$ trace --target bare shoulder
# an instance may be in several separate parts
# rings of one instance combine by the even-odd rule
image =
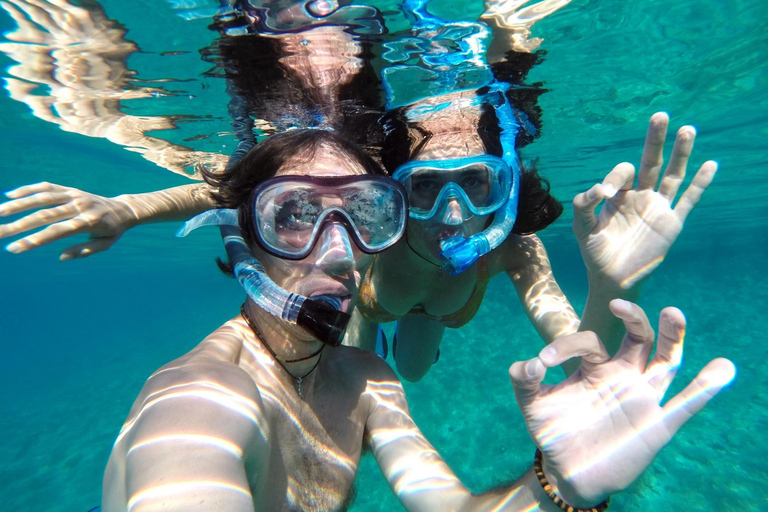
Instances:
[[[326,351],[325,358],[329,356],[329,365],[332,365],[338,376],[347,380],[362,381],[398,380],[397,376],[390,366],[380,357],[372,351],[349,346],[339,346]]]
[[[533,234],[527,235],[519,235],[511,234],[499,247],[490,253],[489,264],[489,272],[491,276],[495,275],[502,272],[511,272],[525,268],[534,265],[539,265],[542,261],[546,261],[548,266],[548,259],[546,251],[543,244],[537,235]]]
[[[213,390],[233,396],[237,396],[254,403],[261,403],[258,388],[253,379],[238,363],[242,344],[237,321],[233,318],[208,336],[190,352],[163,366],[152,374],[147,380],[129,415],[128,421],[137,415],[152,400],[176,393],[205,391],[208,395]]]

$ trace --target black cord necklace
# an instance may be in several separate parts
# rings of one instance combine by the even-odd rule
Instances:
[[[292,379],[296,381],[298,395],[303,398],[302,389],[302,384],[305,378],[309,376],[318,366],[322,358],[322,352],[325,347],[323,343],[318,350],[312,354],[301,358],[286,360],[285,363],[293,363],[303,361],[319,356],[317,361],[310,370],[300,377],[296,377],[293,373],[289,371],[282,361],[277,357],[275,352],[267,342],[266,339],[249,316],[247,312],[244,303],[241,307],[241,314],[244,318],[251,329],[275,360]]]
[[[442,265],[434,263],[418,252],[416,251],[410,243],[407,232],[406,231],[405,237],[406,243],[412,252],[420,258],[434,267],[438,267],[437,274],[438,279],[442,279],[445,277],[446,273]]]

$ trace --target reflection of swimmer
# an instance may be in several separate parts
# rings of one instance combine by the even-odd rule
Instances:
[[[161,368],[146,382],[114,446],[104,480],[103,510],[201,510],[210,511],[297,510],[338,511],[347,505],[363,447],[369,446],[385,477],[407,510],[560,510],[554,500],[590,508],[631,483],[692,413],[700,409],[733,375],[733,366],[726,360],[715,361],[663,409],[657,405],[680,361],[685,321],[677,309],[662,312],[663,331],[654,357],[646,367],[654,336],[642,311],[631,303],[616,300],[611,307],[631,331],[621,355],[611,361],[595,336],[581,333],[555,341],[541,356],[512,366],[511,374],[517,397],[532,436],[543,454],[541,462],[515,483],[478,496],[470,493],[429,444],[411,418],[401,384],[387,364],[372,353],[350,347],[328,347],[300,329],[265,313],[248,299],[240,314],[209,335],[195,350]],[[359,239],[372,219],[379,215],[379,226],[389,233],[401,233],[406,211],[368,204],[367,215],[359,217],[360,203],[347,203],[345,190],[355,186],[361,198],[370,186],[397,187],[389,178],[369,176],[377,165],[361,151],[329,131],[299,130],[267,138],[222,176],[217,174],[219,202],[230,208],[240,207],[245,239],[271,279],[279,286],[305,296],[330,295],[344,298],[342,308],[353,308],[358,284],[371,260]],[[578,355],[584,360],[580,373],[556,387],[540,386],[546,369]],[[546,495],[540,477],[555,483]],[[272,213],[279,222],[263,222]],[[297,199],[297,187],[306,192]]]
[[[651,123],[636,188],[632,188],[633,174],[627,165],[618,166],[599,186],[576,198],[576,228],[590,276],[590,295],[581,322],[553,277],[545,249],[534,233],[553,221],[560,208],[532,172],[523,173],[515,228],[503,243],[458,276],[446,275],[438,257],[446,238],[458,235],[470,238],[487,228],[503,194],[485,195],[475,206],[471,190],[464,190],[468,171],[471,180],[495,178],[496,192],[515,183],[510,167],[518,162],[504,160],[497,115],[475,99],[475,92],[468,91],[427,99],[403,109],[407,124],[389,130],[390,141],[381,157],[391,172],[409,183],[413,213],[406,237],[377,259],[362,286],[362,315],[356,314],[347,343],[373,349],[377,332],[375,322],[398,320],[395,360],[402,377],[416,381],[426,373],[437,356],[444,328],[462,326],[476,314],[489,278],[506,271],[534,325],[546,342],[577,329],[596,329],[612,353],[620,341],[621,326],[608,311],[607,302],[614,297],[634,298],[641,282],[663,258],[680,231],[684,219],[710,181],[716,166],[705,164],[674,210],[670,207],[684,172],[694,135],[690,128],[681,129],[668,169],[656,190],[667,118],[659,114]],[[321,120],[368,141],[373,137],[364,130],[372,125],[360,113],[360,104],[376,114],[371,92],[353,81],[370,74],[370,67],[354,55],[362,49],[340,31],[320,26],[301,35],[283,34],[275,40],[244,37],[225,37],[219,45],[235,99],[241,98],[275,125],[280,121],[309,126],[314,113]],[[62,258],[83,257],[108,247],[128,228],[141,222],[182,219],[216,206],[208,188],[199,185],[152,194],[105,199],[72,189],[44,184],[18,189],[13,196],[21,198],[0,210],[8,214],[36,207],[55,206],[0,229],[0,236],[8,236],[48,224],[59,223],[8,246],[14,253],[76,233],[91,233],[93,240],[65,250]],[[297,89],[281,88],[285,102],[262,98],[278,81],[269,81],[264,67],[251,65],[248,56],[263,54],[253,47],[273,45],[276,40],[280,51],[291,49],[274,71],[275,76],[296,77]],[[437,168],[443,169],[431,195],[412,186],[427,187],[424,177]],[[334,53],[329,46],[340,38],[351,53]],[[285,115],[295,96],[308,103]],[[610,198],[597,219],[592,212],[602,198]],[[350,104],[338,101],[350,95],[350,85],[360,97]],[[254,136],[249,125],[238,133],[242,140]],[[418,110],[417,123],[409,121]],[[259,73],[247,75],[249,67]],[[235,118],[251,120],[247,114]]]

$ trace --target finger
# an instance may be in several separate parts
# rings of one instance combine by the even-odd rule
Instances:
[[[73,219],[55,224],[44,229],[34,234],[21,239],[6,246],[6,250],[13,253],[19,254],[66,237],[81,233],[88,227],[87,221],[79,217]]]
[[[557,338],[540,352],[539,358],[545,366],[550,367],[561,365],[568,360],[577,357],[581,357],[581,365],[586,371],[590,371],[596,365],[608,361],[610,357],[607,351],[595,333],[590,331],[584,331]]]
[[[6,198],[15,199],[27,196],[41,192],[67,191],[69,188],[47,182],[40,182],[38,183],[22,186],[12,190],[5,192]]]
[[[31,196],[7,202],[0,206],[0,216],[6,216],[18,213],[32,209],[63,205],[71,200],[71,196],[65,193],[43,192]]]
[[[659,187],[659,193],[671,203],[672,203],[685,177],[688,161],[692,151],[696,134],[695,128],[691,126],[684,126],[678,130],[671,157],[668,165],[661,180]]]
[[[511,366],[509,372],[515,394],[517,401],[521,408],[532,403],[540,393],[542,382],[546,373],[546,368],[538,357],[525,361],[518,361]]]
[[[606,198],[610,198],[614,196],[618,190],[627,190],[631,189],[634,183],[635,169],[633,165],[627,162],[623,162],[614,167],[610,173],[605,177],[602,183],[604,196]]]
[[[626,329],[626,333],[614,360],[624,360],[641,372],[645,371],[653,345],[655,334],[645,313],[638,305],[621,299],[614,299],[609,304],[609,308],[616,317],[622,320]]]
[[[717,394],[720,390],[734,379],[736,370],[732,362],[723,358],[719,358],[710,362],[685,389],[666,403],[663,408],[665,423],[670,434],[674,435],[688,420],[705,406],[707,402]]]
[[[0,225],[0,238],[11,236],[47,225],[71,218],[79,213],[77,209],[73,204],[66,204],[58,207],[46,209],[35,212],[20,219],[14,222],[3,225]]]
[[[596,184],[587,191],[577,195],[573,201],[574,210],[573,229],[574,233],[578,239],[582,239],[593,230],[597,223],[595,209],[604,197],[603,188],[602,184]]]
[[[647,132],[639,171],[638,186],[639,189],[654,189],[656,185],[661,168],[663,164],[663,148],[669,121],[668,115],[663,112],[657,112],[651,118]]]
[[[49,29],[53,24],[49,14],[45,9],[27,2],[16,2],[15,6],[18,10],[23,12],[29,20],[38,25],[34,27],[35,31],[42,29]]]
[[[13,41],[22,40],[28,43],[43,43],[44,37],[37,26],[29,21],[25,14],[25,10],[23,6],[19,6],[16,2],[0,2],[0,6],[10,15],[18,27],[18,29],[10,33],[5,34],[6,38]]]
[[[675,213],[681,222],[684,222],[688,215],[700,200],[702,195],[711,183],[717,171],[718,165],[715,161],[707,161],[699,169],[691,183],[682,196],[674,208]]]
[[[659,334],[655,353],[645,373],[648,378],[648,383],[659,391],[659,400],[662,399],[673,379],[682,361],[683,345],[686,323],[683,313],[678,308],[668,307],[661,311],[659,322]]]
[[[110,237],[106,237],[102,238],[95,238],[85,243],[77,244],[66,249],[60,255],[60,261],[66,261],[74,259],[84,258],[100,252],[102,252],[110,248],[116,240],[116,238]]]
[[[25,0],[26,6],[22,8],[27,14],[33,22],[37,23],[41,28],[55,35],[62,32],[60,25],[55,19],[57,14],[61,14],[60,9],[53,6],[50,3],[36,0]]]

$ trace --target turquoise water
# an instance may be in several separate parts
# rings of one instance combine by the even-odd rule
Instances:
[[[613,498],[613,510],[768,511],[768,485],[765,480],[768,444],[761,438],[768,427],[765,336],[759,324],[768,305],[768,228],[768,185],[765,180],[768,127],[768,71],[764,64],[768,51],[768,5],[758,0],[657,2],[577,1],[535,25],[534,35],[542,37],[547,59],[532,71],[529,81],[542,80],[550,91],[540,99],[545,123],[542,137],[526,149],[526,156],[540,158],[540,167],[563,202],[592,184],[620,160],[638,161],[648,116],[658,109],[670,112],[673,126],[692,122],[699,132],[692,164],[712,158],[720,161],[721,171],[662,266],[644,286],[641,302],[652,320],[665,305],[677,305],[689,319],[685,361],[673,388],[679,390],[711,357],[726,356],[739,368],[736,382],[689,423],[631,488]],[[61,263],[56,258],[60,244],[20,256],[0,252],[0,341],[3,351],[0,381],[0,511],[84,511],[99,503],[101,476],[113,440],[144,380],[155,368],[186,351],[237,311],[242,292],[219,273],[212,261],[220,252],[216,234],[203,233],[181,241],[172,236],[175,226],[156,225],[131,231],[110,251],[87,260]],[[532,356],[537,339],[510,286],[502,277],[493,283],[478,317],[463,330],[447,332],[440,361],[421,383],[406,386],[414,416],[424,432],[468,486],[478,491],[514,478],[529,468],[534,450],[516,408],[506,372],[511,362]],[[105,140],[69,133],[31,115],[27,106],[2,96],[0,110],[3,156],[0,190],[44,179],[106,195],[151,190],[186,181]],[[129,30],[128,36],[144,50],[128,62],[143,78],[174,77],[173,87],[189,94],[129,105],[125,108],[202,117],[159,135],[177,142],[196,134],[227,130],[222,83],[198,77],[207,67],[195,52],[212,41],[205,19],[184,21],[164,2],[103,0],[106,12]],[[570,210],[543,234],[559,282],[577,309],[585,302],[586,280],[576,245],[570,234]],[[354,511],[401,511],[371,458],[362,463]],[[218,136],[186,143],[205,151],[231,151],[231,137]],[[0,29],[12,27],[10,17],[2,16]],[[183,48],[187,53],[160,56]],[[1,56],[3,69],[11,62]]]

